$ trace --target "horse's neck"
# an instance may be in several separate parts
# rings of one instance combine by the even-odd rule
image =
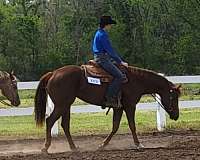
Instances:
[[[132,69],[131,76],[131,77],[134,81],[135,79],[137,84],[136,86],[140,86],[141,94],[150,94],[155,93],[162,94],[162,90],[166,88],[168,86],[168,82],[167,79],[162,76],[157,74],[157,73],[151,71],[138,68],[134,69]]]

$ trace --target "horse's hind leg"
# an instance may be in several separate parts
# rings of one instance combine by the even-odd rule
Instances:
[[[72,139],[70,132],[70,107],[67,106],[67,108],[63,114],[62,115],[62,120],[61,125],[67,138],[69,145],[71,150],[75,150],[77,149]]]
[[[108,144],[113,136],[117,131],[118,130],[122,115],[123,111],[122,109],[113,109],[113,125],[111,133],[110,133],[99,147],[99,149],[103,149],[107,144],[108,146]]]
[[[47,153],[48,151],[49,146],[50,148],[51,142],[51,138],[52,138],[51,134],[51,130],[55,122],[60,118],[61,114],[61,112],[57,110],[56,111],[56,106],[55,108],[51,115],[46,120],[46,139],[44,145],[44,146],[41,151]]]

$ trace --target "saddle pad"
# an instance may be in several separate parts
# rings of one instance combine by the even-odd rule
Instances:
[[[113,76],[111,75],[99,66],[94,60],[91,60],[87,63],[89,64],[83,65],[80,67],[84,70],[86,78],[91,77],[99,78],[101,82],[112,82],[113,78]],[[126,77],[123,83],[126,83],[128,81]],[[120,69],[124,69],[122,68],[120,67]]]
[[[84,70],[86,78],[88,77],[92,77],[99,78],[101,82],[111,82],[113,78],[110,74],[103,70],[102,68],[91,65],[83,65],[81,66]]]

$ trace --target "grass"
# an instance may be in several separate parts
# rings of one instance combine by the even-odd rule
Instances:
[[[112,126],[112,113],[110,112],[107,116],[103,113],[98,113],[76,114],[71,114],[71,131],[72,135],[85,135],[102,134],[106,134],[110,133]],[[45,136],[45,126],[41,129],[36,128],[34,120],[34,116],[21,116],[19,117],[0,117],[0,138],[8,138],[6,139],[13,138],[41,138]],[[180,111],[180,117],[178,121],[173,121],[168,118],[167,121],[167,129],[195,129],[200,129],[200,109],[185,109]],[[156,112],[152,111],[136,111],[136,122],[137,132],[143,133],[148,132],[156,131]],[[123,115],[120,127],[118,133],[129,133],[128,124],[125,115]],[[63,136],[63,132],[59,124],[59,134]]]
[[[82,135],[103,134],[107,134],[111,131],[112,125],[112,116],[111,112],[107,117],[104,113],[90,113],[86,114],[72,114],[71,123],[71,131],[73,135]],[[34,116],[21,116],[19,117],[0,117],[0,138],[5,137],[31,138],[44,137],[45,135],[45,128],[39,129],[35,128]],[[167,129],[200,129],[200,109],[185,109],[180,111],[180,119],[175,122],[171,120],[167,119]],[[136,123],[138,132],[147,132],[156,131],[156,113],[152,111],[136,111]],[[184,84],[182,94],[180,100],[200,100],[200,94],[194,95],[200,92],[200,84]],[[21,101],[20,107],[28,107],[33,106],[33,101],[35,94],[35,90],[20,90],[19,94]],[[125,116],[123,116],[120,127],[118,133],[125,133],[129,132],[128,125],[127,121]],[[144,95],[140,102],[150,102],[154,101],[152,96]],[[88,104],[77,98],[73,105],[77,105]],[[59,133],[63,136],[63,132],[61,128],[59,128]],[[5,106],[0,103],[0,108],[5,108]]]

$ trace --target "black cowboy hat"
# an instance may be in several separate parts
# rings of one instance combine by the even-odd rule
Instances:
[[[103,25],[112,24],[116,24],[116,21],[111,18],[111,16],[102,16],[100,19],[100,24]]]

